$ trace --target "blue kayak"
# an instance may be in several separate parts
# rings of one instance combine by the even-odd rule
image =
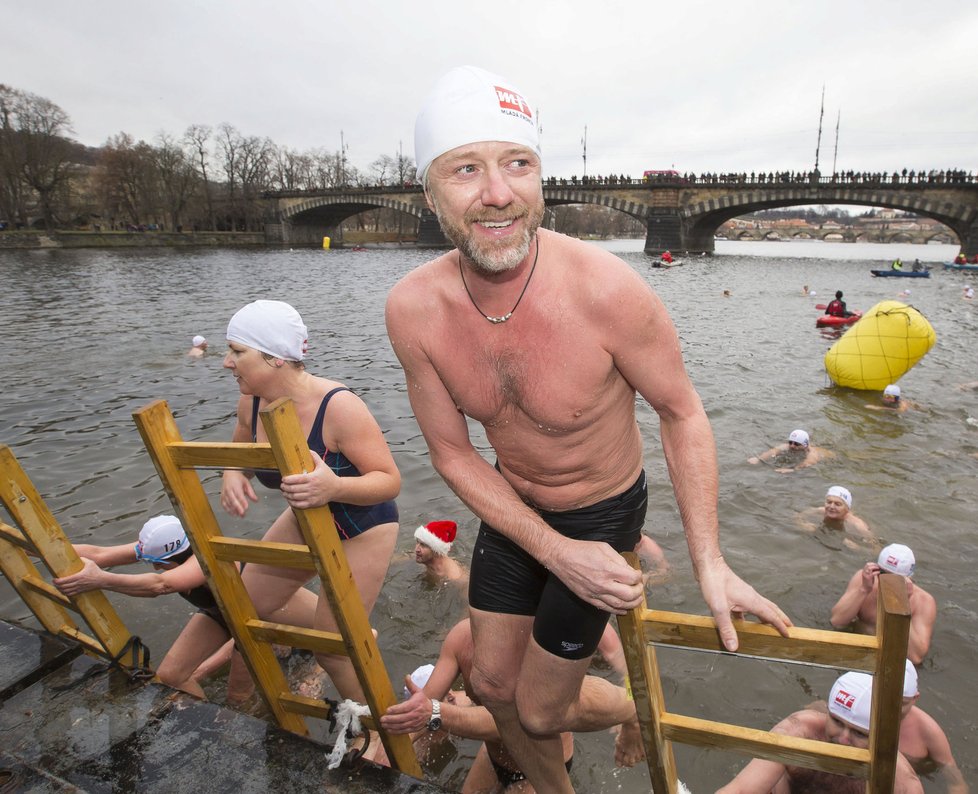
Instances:
[[[875,270],[869,270],[873,276],[880,277],[894,277],[917,278],[930,278],[930,270],[913,271],[911,270],[895,270],[891,269],[885,270]]]

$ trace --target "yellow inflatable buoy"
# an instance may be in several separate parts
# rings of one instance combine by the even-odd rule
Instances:
[[[862,390],[883,390],[887,385],[894,383],[921,359],[936,342],[936,334],[928,320],[915,308],[895,300],[888,300],[880,303],[864,314],[826,353],[824,363],[829,376],[836,385]]]

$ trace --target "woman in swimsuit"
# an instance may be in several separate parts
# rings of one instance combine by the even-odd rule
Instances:
[[[220,503],[230,515],[242,517],[257,497],[250,480],[254,473],[266,487],[279,487],[289,505],[263,537],[267,541],[304,544],[292,507],[303,509],[329,504],[354,579],[368,616],[378,596],[395,546],[398,529],[397,509],[394,500],[400,490],[400,475],[379,426],[362,400],[339,382],[309,374],[302,362],[306,347],[306,328],[293,306],[277,301],[258,300],[244,307],[233,316],[228,327],[228,351],[222,364],[235,376],[240,393],[233,442],[266,441],[257,410],[283,397],[290,397],[314,455],[314,471],[280,479],[277,472],[224,471]],[[306,571],[248,564],[242,576],[260,617],[279,611],[312,576]],[[323,654],[316,656],[343,697],[363,701],[363,695],[349,658]],[[337,631],[337,625],[326,599],[320,594],[315,625],[318,630]]]

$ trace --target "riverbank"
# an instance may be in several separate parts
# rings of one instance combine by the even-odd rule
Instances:
[[[0,250],[42,249],[113,248],[139,247],[144,248],[239,247],[265,246],[266,242],[264,232],[166,232],[160,231],[134,232],[112,231],[8,231],[0,233]]]

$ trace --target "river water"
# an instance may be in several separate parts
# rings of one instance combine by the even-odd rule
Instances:
[[[711,418],[719,449],[722,544],[731,566],[788,612],[797,625],[829,629],[828,612],[850,576],[868,557],[827,535],[804,535],[794,526],[797,512],[820,504],[828,486],[842,483],[854,493],[854,509],[885,542],[906,542],[917,554],[917,582],[938,599],[939,615],[931,651],[921,670],[921,707],[943,724],[967,779],[976,778],[975,732],[978,698],[970,663],[978,630],[975,513],[978,502],[978,392],[960,391],[955,385],[978,379],[975,349],[978,303],[962,300],[962,287],[975,277],[937,269],[929,280],[876,279],[868,272],[897,256],[936,264],[953,258],[955,246],[718,241],[716,255],[688,258],[680,268],[654,269],[639,240],[600,242],[630,263],[661,295],[679,331],[688,367]],[[407,400],[402,374],[385,336],[382,308],[389,287],[432,253],[423,250],[28,251],[0,253],[4,321],[0,349],[0,442],[10,445],[72,540],[107,544],[132,542],[145,518],[171,509],[131,418],[131,411],[159,398],[168,401],[186,440],[217,440],[229,438],[238,389],[220,366],[227,319],[243,304],[259,297],[286,300],[298,307],[310,330],[310,371],[344,381],[365,399],[384,430],[403,477],[399,549],[373,616],[385,661],[397,685],[403,674],[436,657],[441,638],[466,607],[455,589],[427,586],[410,556],[415,526],[448,517],[460,523],[457,556],[468,560],[477,524],[433,472]],[[865,309],[910,287],[910,298],[937,330],[937,345],[901,382],[904,394],[924,407],[898,416],[865,408],[879,396],[832,387],[823,371],[822,356],[833,341],[814,328],[815,305],[843,288],[850,309]],[[828,691],[836,671],[662,650],[666,706],[675,712],[765,727]],[[671,579],[648,593],[652,606],[679,611],[705,613],[690,567],[652,411],[639,402],[651,488],[647,530],[663,547],[675,570]],[[610,735],[578,735],[573,778],[579,792],[647,792],[646,769],[614,770]],[[158,661],[192,610],[177,596],[151,600],[111,596],[126,623],[151,646]],[[838,457],[789,476],[746,464],[746,458],[782,441],[797,426]],[[694,792],[712,791],[746,762],[735,754],[676,747],[681,776]],[[221,519],[225,533],[258,538],[283,505],[278,493],[266,491],[244,520]],[[476,746],[462,741],[434,770],[437,781],[458,787]],[[29,612],[6,582],[0,581],[0,617],[29,621]],[[208,336],[212,351],[200,361],[185,358],[193,334]],[[205,487],[216,497],[220,478],[206,472]],[[491,454],[480,431],[472,428],[479,448]],[[927,780],[927,792],[944,790]]]

